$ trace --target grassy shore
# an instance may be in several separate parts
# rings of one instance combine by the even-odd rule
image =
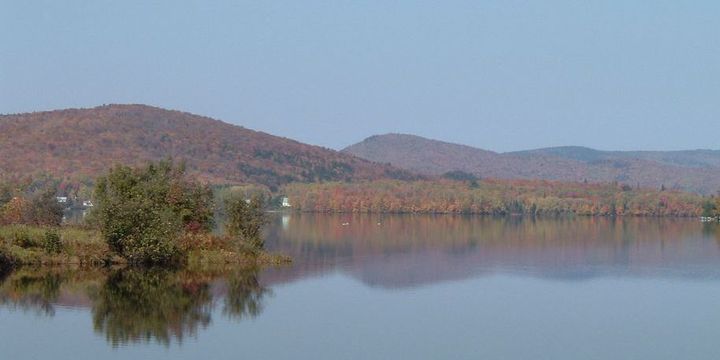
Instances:
[[[88,228],[68,226],[56,227],[45,227],[22,225],[0,226],[0,266],[43,265],[74,265],[91,267],[96,266],[123,265],[127,264],[126,260],[114,254],[103,239],[99,231]],[[233,248],[225,237],[207,234],[199,234],[185,237],[179,240],[187,250],[187,266],[197,267],[218,266],[225,265],[254,266],[277,265],[291,262],[290,257],[265,252]]]

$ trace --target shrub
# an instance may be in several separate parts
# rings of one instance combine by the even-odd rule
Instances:
[[[170,161],[163,161],[151,164],[143,168],[133,169],[126,166],[117,166],[104,177],[98,178],[95,195],[97,203],[95,218],[104,238],[112,250],[133,263],[166,263],[178,261],[184,254],[178,243],[178,239],[185,230],[200,231],[209,231],[212,226],[213,205],[211,192],[209,188],[186,178],[183,165],[176,166]]]
[[[45,233],[43,246],[46,253],[51,254],[57,254],[62,251],[63,247],[60,236],[56,231],[52,230],[47,230]]]
[[[15,197],[8,201],[0,210],[0,224],[21,224],[23,221],[30,205],[26,200],[20,197]]]
[[[57,226],[61,224],[63,216],[64,207],[58,203],[55,197],[56,190],[52,188],[47,188],[38,194],[32,197],[30,201],[30,205],[25,214],[24,224],[28,224],[46,226]]]
[[[0,224],[20,224],[46,226],[57,226],[62,222],[63,214],[63,206],[56,201],[54,188],[48,188],[39,192],[19,195],[8,200],[0,206]]]
[[[243,244],[247,245],[254,250],[260,250],[264,248],[264,243],[261,232],[263,226],[267,221],[264,210],[265,206],[265,202],[262,197],[258,196],[253,197],[249,202],[242,197],[234,196],[226,200],[225,207],[227,218],[225,226],[226,232],[232,237],[238,240]]]
[[[28,248],[38,246],[39,244],[30,234],[25,228],[17,228],[13,231],[11,240],[13,244],[19,246],[23,248]]]
[[[702,216],[707,217],[714,217],[718,216],[718,210],[717,203],[714,199],[704,200],[702,207]]]

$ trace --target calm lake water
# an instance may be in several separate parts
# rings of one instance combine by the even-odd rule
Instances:
[[[529,359],[719,359],[720,349],[720,230],[693,220],[643,219],[537,219],[435,216],[277,215],[266,231],[268,248],[293,256],[294,265],[260,271],[226,271],[213,274],[163,270],[47,271],[24,269],[0,275],[0,359]]]

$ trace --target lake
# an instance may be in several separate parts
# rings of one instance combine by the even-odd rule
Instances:
[[[121,269],[99,270],[60,269],[46,270],[22,269],[0,275],[0,354],[9,359],[568,359],[719,359],[720,351],[720,229],[691,219],[624,219],[590,218],[545,219],[444,216],[400,216],[275,214],[265,233],[267,248],[293,256],[293,265],[259,271],[227,269],[215,272]]]

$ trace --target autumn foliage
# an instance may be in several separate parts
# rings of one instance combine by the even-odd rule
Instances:
[[[522,180],[486,180],[469,182],[448,180],[430,181],[379,181],[354,183],[290,184],[283,189],[297,210],[313,212],[396,213],[444,213],[510,215],[514,214],[547,215],[567,214],[613,216],[700,216],[703,198],[697,195],[678,191],[662,191],[650,189],[636,189],[615,184],[591,184]]]
[[[75,183],[105,174],[115,164],[141,166],[149,162],[170,158],[186,160],[188,174],[202,181],[214,184],[262,184],[274,190],[280,186],[292,182],[375,180],[384,178],[409,179],[415,177],[410,173],[385,164],[378,164],[339,152],[248,129],[202,116],[141,105],[110,105],[87,109],[74,109],[0,116],[0,179],[44,173]]]
[[[588,148],[572,146],[502,153],[410,135],[398,134],[375,135],[342,151],[368,160],[385,163],[422,174],[439,176],[445,173],[459,170],[482,178],[505,179],[532,179],[571,182],[609,183],[616,181],[625,184],[659,189],[663,187],[700,193],[706,195],[715,194],[720,188],[720,151],[710,150],[664,151],[601,151]]]
[[[59,226],[63,217],[63,207],[57,203],[55,196],[56,188],[48,188],[33,192],[17,190],[9,193],[0,200],[0,225],[26,225],[49,226]]]

